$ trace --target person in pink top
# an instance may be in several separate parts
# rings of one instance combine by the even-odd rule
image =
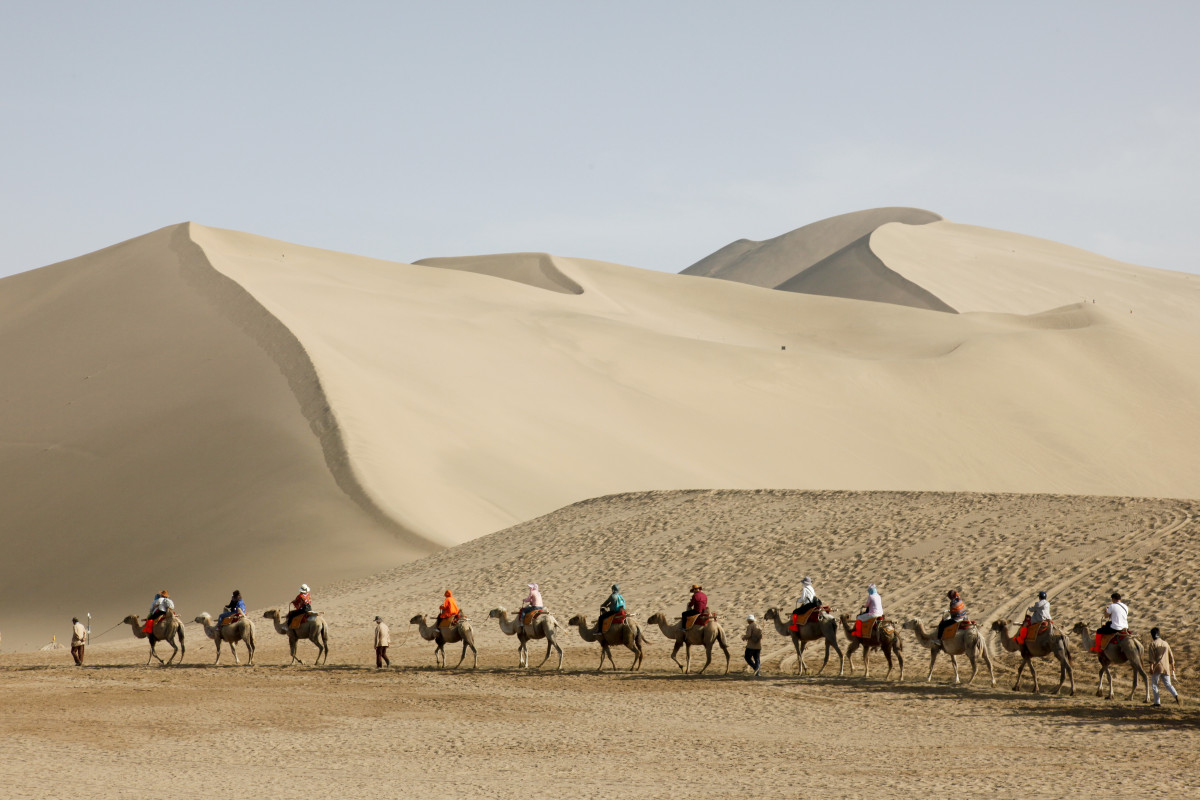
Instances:
[[[528,585],[529,593],[523,602],[523,606],[519,612],[521,617],[533,610],[539,610],[544,608],[543,600],[537,583]]]

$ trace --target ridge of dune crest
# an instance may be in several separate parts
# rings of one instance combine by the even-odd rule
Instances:
[[[435,267],[441,269],[458,270],[505,279],[537,288],[560,293],[578,295],[584,292],[583,287],[566,273],[560,260],[548,253],[519,253],[458,257],[444,257],[423,259],[413,262],[414,265]]]

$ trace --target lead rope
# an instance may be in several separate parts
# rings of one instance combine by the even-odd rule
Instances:
[[[94,636],[89,634],[89,639],[94,638],[99,638],[104,635],[114,630],[118,627],[126,623],[122,621],[117,623],[105,631],[101,633]]]

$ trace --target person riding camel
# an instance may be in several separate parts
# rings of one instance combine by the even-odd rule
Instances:
[[[533,584],[528,584],[529,594],[523,601],[523,605],[519,613],[519,619],[523,622],[525,615],[535,610],[544,610],[544,605],[542,597],[537,583]]]
[[[1050,605],[1045,591],[1038,592],[1038,599],[1032,606],[1028,607],[1027,612],[1030,616],[1029,621],[1030,624],[1037,624],[1048,621],[1052,621]]]
[[[239,615],[244,616],[246,613],[246,607],[239,590],[234,590],[230,602],[224,609],[218,619],[218,627],[223,624],[227,618],[234,617]]]
[[[866,602],[863,608],[863,612],[856,617],[855,636],[862,636],[862,623],[866,622],[872,619],[883,616],[883,612],[882,599],[875,584],[868,585],[868,594]]]
[[[687,629],[689,618],[703,615],[707,608],[707,596],[704,594],[702,585],[697,584],[693,584],[691,588],[692,594],[686,609],[683,613],[681,619],[681,628]]]
[[[1112,634],[1127,630],[1129,610],[1128,606],[1121,601],[1121,593],[1115,591],[1110,595],[1112,602],[1102,611],[1109,619],[1096,631],[1095,638],[1094,652],[1100,652],[1102,637],[1106,634]]]
[[[299,594],[291,601],[292,610],[288,612],[287,619],[287,624],[290,626],[295,617],[312,611],[310,588],[307,584],[302,584],[299,588]]]
[[[460,609],[453,595],[451,590],[447,589],[444,594],[444,600],[440,607],[438,617],[438,623],[439,627],[442,620],[447,619],[453,619],[461,615]]]
[[[169,612],[173,612],[174,608],[174,602],[170,599],[168,590],[162,589],[155,597],[148,617],[148,621],[156,620],[164,616]]]
[[[625,609],[626,604],[624,599],[620,593],[619,585],[614,583],[611,588],[612,592],[600,608],[600,614],[597,626],[597,631],[602,631],[604,621],[610,617],[616,615]]]
[[[940,643],[944,631],[951,625],[957,622],[961,622],[967,620],[967,610],[964,602],[956,590],[951,590],[946,594],[949,601],[949,607],[948,616],[942,619],[938,627],[937,639]]]
[[[796,607],[793,613],[794,616],[800,616],[807,613],[811,610],[820,607],[821,603],[820,599],[816,597],[812,579],[808,576],[803,576],[801,583],[803,588],[801,595],[796,602]]]

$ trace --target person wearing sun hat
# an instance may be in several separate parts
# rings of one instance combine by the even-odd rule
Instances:
[[[681,628],[686,630],[688,621],[690,617],[702,615],[707,607],[707,597],[703,591],[703,587],[699,584],[693,584],[691,587],[692,594],[685,611],[683,612],[681,620]]]
[[[376,624],[374,643],[375,641],[376,663],[377,669],[382,669],[385,664],[390,667],[390,660],[387,655],[386,651],[390,645],[390,633],[388,627],[380,616],[376,616],[374,620]]]
[[[756,677],[761,677],[761,644],[763,633],[761,628],[758,624],[754,614],[750,614],[746,617],[747,627],[742,639],[746,642],[744,658],[749,666],[753,669]]]
[[[296,598],[291,603],[292,609],[287,616],[287,622],[289,626],[295,617],[312,611],[310,587],[306,584],[302,584],[299,588],[299,592]]]

